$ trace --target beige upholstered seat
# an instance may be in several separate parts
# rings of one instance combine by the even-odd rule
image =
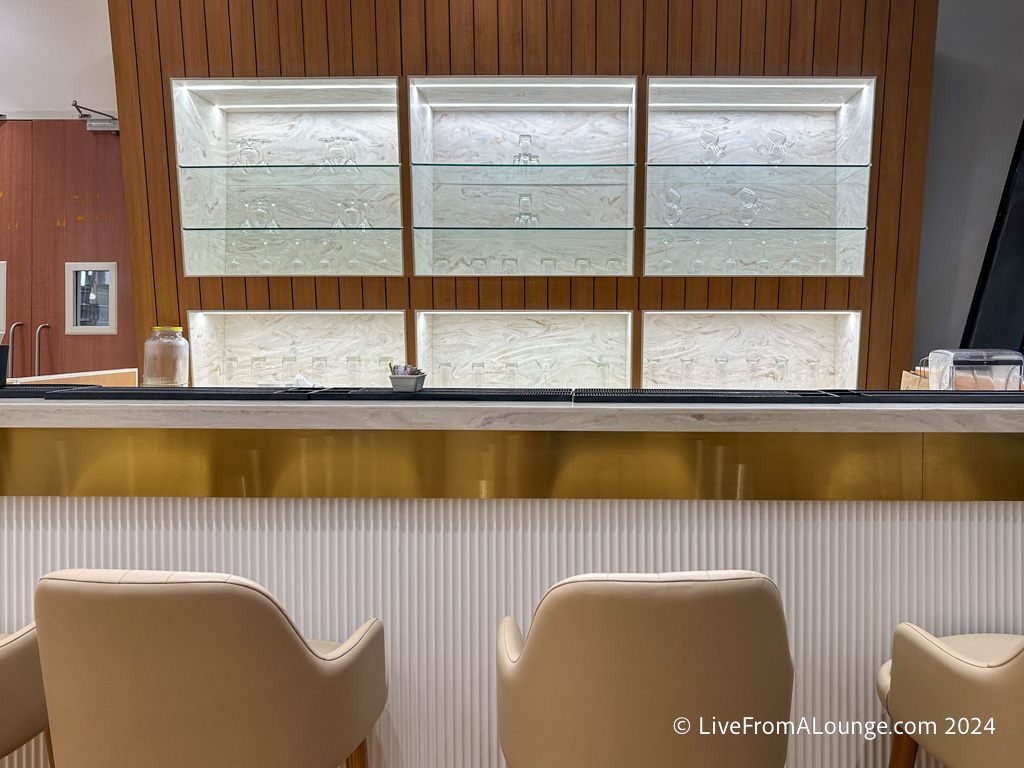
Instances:
[[[373,618],[341,645],[305,641],[275,599],[258,584],[236,576],[210,573],[76,570],[52,573],[42,578],[35,595],[40,654],[56,763],[62,768],[224,768],[336,768],[362,743],[381,713],[387,697],[382,622]]]
[[[0,758],[10,754],[47,728],[47,713],[40,668],[36,628],[32,624],[11,635],[0,635]]]
[[[711,720],[742,720],[745,716],[776,722],[790,718],[793,668],[780,594],[774,584],[763,575],[745,571],[702,572],[655,574],[597,574],[571,578],[551,587],[538,606],[525,644],[517,622],[507,617],[500,626],[497,645],[498,723],[501,746],[510,768],[620,768],[627,766],[670,768],[778,768],[786,763],[786,735],[700,735],[700,718],[708,730]],[[688,718],[690,730],[684,736],[673,731],[676,718]]]
[[[994,634],[960,635],[937,638],[913,624],[903,623],[896,628],[893,641],[893,658],[882,666],[877,677],[878,696],[894,721],[935,722],[937,732],[895,738],[890,765],[904,767],[914,765],[918,744],[948,768],[1019,768],[1024,758],[1024,636]],[[995,733],[983,729],[991,717]],[[952,718],[953,734],[946,733],[952,724],[946,718]],[[961,729],[979,733],[960,734]]]

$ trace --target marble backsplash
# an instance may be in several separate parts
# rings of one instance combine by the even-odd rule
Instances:
[[[420,311],[416,313],[418,365],[427,372],[427,386],[440,387],[629,387],[631,365],[631,313],[615,311],[468,311],[458,312]]]
[[[398,364],[406,361],[405,316],[402,311],[189,311],[193,386],[286,386],[292,383],[297,372],[321,386],[389,386],[387,362]]]
[[[857,387],[861,321],[859,312],[762,312],[732,311],[712,312],[690,311],[668,312],[655,311],[643,313],[643,357],[642,386],[652,388],[799,389],[852,388]]]

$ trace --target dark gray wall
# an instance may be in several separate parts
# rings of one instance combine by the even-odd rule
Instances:
[[[959,345],[1014,148],[1024,117],[1024,0],[941,0],[939,14],[914,343],[915,360],[934,349]]]

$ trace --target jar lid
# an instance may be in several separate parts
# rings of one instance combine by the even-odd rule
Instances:
[[[166,331],[179,332],[183,332],[183,327],[171,326],[159,326],[151,328],[153,332],[161,332]]]

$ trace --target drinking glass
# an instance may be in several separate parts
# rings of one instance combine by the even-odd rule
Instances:
[[[578,274],[589,274],[591,270],[591,263],[589,258],[585,257],[580,257],[575,260],[575,269]]]
[[[254,228],[251,220],[250,212],[251,202],[247,202],[242,205],[244,205],[244,219],[240,226],[243,229]]]
[[[700,162],[705,165],[709,166],[708,173],[710,173],[710,166],[718,162],[725,153],[726,146],[720,144],[720,137],[716,132],[706,127],[702,132],[698,140],[701,146]]]
[[[689,270],[690,274],[703,274],[705,271],[706,265],[702,257],[702,242],[699,238],[694,241],[695,245],[695,253],[689,264]]]
[[[314,356],[312,359],[311,374],[313,381],[320,386],[328,386],[328,357],[324,356]]]
[[[833,272],[831,260],[829,257],[827,238],[823,238],[821,242],[821,246],[818,258],[816,262],[816,272],[819,274],[830,274]]]
[[[269,370],[266,356],[254,356],[251,361],[251,377],[253,386],[261,386],[265,384],[269,381]]]
[[[819,359],[808,359],[805,361],[806,369],[806,388],[811,390],[818,389],[819,375]]]
[[[318,137],[318,141],[324,144],[324,155],[323,159],[319,164],[316,173],[320,173],[326,171],[333,173],[335,163],[332,158],[331,153],[331,148],[337,141],[337,137],[333,136],[326,136],[322,137]]]
[[[268,173],[271,173],[266,158],[266,147],[273,142],[269,139],[251,139],[252,142],[256,149],[258,160],[254,165],[262,167],[266,169]]]
[[[322,240],[321,245],[321,257],[316,266],[318,274],[326,274],[330,272],[331,268],[331,262],[329,258],[330,244],[328,240]]]
[[[513,157],[513,165],[535,165],[539,164],[539,157],[533,153],[533,137],[529,134],[520,134],[518,138],[518,153]]]
[[[693,388],[695,383],[694,378],[694,360],[691,358],[684,358],[680,360],[680,388],[685,389]]]
[[[502,260],[501,271],[504,274],[513,275],[518,273],[519,269],[519,262],[517,258],[513,257],[506,257]]]
[[[775,357],[775,380],[776,388],[781,389],[785,388],[787,383],[788,369],[788,358],[784,356]]]
[[[519,195],[519,209],[513,220],[514,226],[520,228],[536,228],[539,224],[539,219],[532,209],[532,195],[524,194]]]
[[[749,227],[756,218],[760,211],[764,208],[764,204],[760,202],[757,193],[749,188],[744,187],[735,194],[741,206],[740,219],[744,227]]]
[[[447,388],[451,386],[452,380],[452,364],[449,362],[441,362],[437,364],[438,383],[441,388]]]
[[[555,274],[555,260],[552,258],[543,258],[541,261],[541,273],[545,275],[551,275]]]
[[[246,218],[252,228],[259,229],[267,229],[272,220],[270,211],[265,200],[260,197],[252,201],[251,206],[246,205]]]
[[[659,201],[661,208],[661,217],[663,222],[668,226],[674,226],[680,221],[682,213],[680,205],[681,201],[681,196],[679,192],[673,188],[669,187],[659,195]]]
[[[236,165],[245,166],[254,166],[259,165],[262,161],[262,155],[255,139],[250,137],[242,137],[239,142]]]
[[[434,274],[445,275],[450,273],[450,263],[448,259],[443,257],[433,259],[433,270]]]
[[[519,363],[515,361],[510,361],[505,363],[505,375],[506,385],[510,387],[517,387],[519,384]]]
[[[803,266],[799,251],[799,243],[798,239],[794,237],[790,241],[791,251],[791,255],[784,265],[784,272],[787,274],[799,274],[803,272]]]
[[[550,387],[552,380],[552,370],[555,364],[553,360],[547,359],[538,362],[541,369],[541,387]]]
[[[298,364],[296,352],[293,347],[282,359],[282,383],[287,387],[293,387],[298,374]]]
[[[259,265],[261,270],[265,273],[271,273],[274,271],[274,267],[269,255],[269,244],[267,240],[262,241],[262,258]]]
[[[344,205],[340,218],[343,227],[355,229],[364,228],[362,225],[365,220],[362,203],[354,198],[350,198],[343,201]]]
[[[733,249],[734,243],[731,238],[727,240],[727,257],[723,264],[723,272],[726,274],[734,274],[738,268],[738,261],[734,258]]]
[[[341,229],[346,227],[343,219],[344,207],[343,203],[340,201],[336,201],[336,212],[337,210],[336,218],[332,226],[333,229]]]
[[[224,357],[224,373],[223,377],[225,386],[234,386],[237,384],[238,370],[238,358],[232,355]]]
[[[294,245],[293,258],[290,264],[290,270],[294,273],[302,273],[306,271],[306,266],[301,256],[301,251],[302,241],[296,237],[293,242]]]
[[[617,258],[612,258],[607,261],[607,273],[614,275],[622,274],[622,260]]]
[[[754,356],[746,357],[746,383],[750,389],[760,389],[760,378],[759,374],[760,368],[760,358]]]
[[[759,257],[755,263],[755,272],[762,275],[770,273],[770,265],[766,257],[766,240],[762,238],[758,244]]]
[[[358,356],[346,356],[346,365],[347,375],[349,382],[352,386],[358,387],[362,387],[362,377],[361,358]]]
[[[471,366],[473,387],[480,388],[485,385],[485,367],[484,362],[473,362]]]
[[[653,386],[660,385],[661,363],[661,357],[646,357],[645,363],[646,373],[646,380]]]
[[[240,261],[238,258],[238,248],[237,241],[230,241],[229,251],[230,259],[226,265],[226,272],[229,274],[239,274],[242,270],[242,266]]]
[[[388,355],[380,355],[378,358],[378,368],[385,378],[390,374],[391,366],[393,363],[393,357]]]
[[[276,203],[270,203],[270,219],[265,228],[268,230],[276,230],[280,228],[276,220]]]
[[[777,128],[772,128],[767,131],[762,142],[755,147],[755,151],[769,164],[776,165],[783,163],[788,152],[795,146],[794,142],[789,141],[785,132]]]
[[[487,265],[485,259],[479,257],[471,259],[470,268],[473,274],[485,274],[487,271]]]
[[[717,389],[726,389],[728,386],[728,370],[729,358],[725,357],[715,358],[715,376]]]
[[[596,362],[597,374],[597,383],[600,388],[608,388],[610,384],[610,365],[606,362]]]

